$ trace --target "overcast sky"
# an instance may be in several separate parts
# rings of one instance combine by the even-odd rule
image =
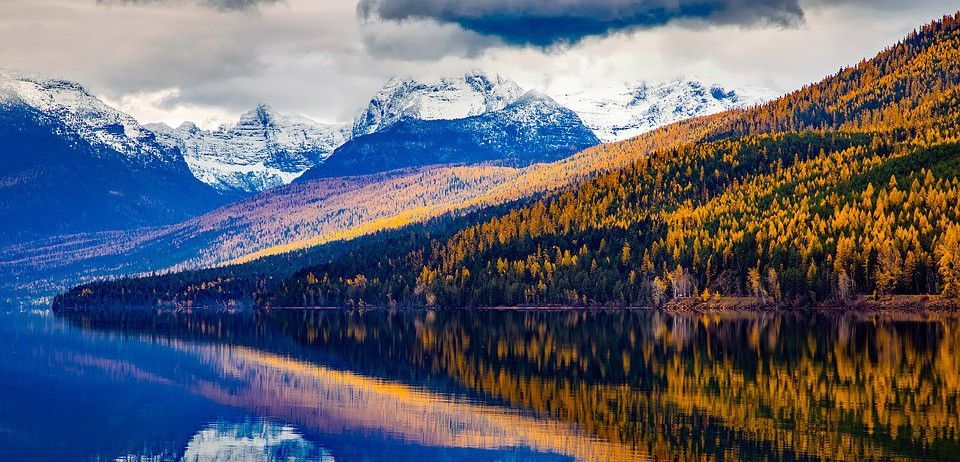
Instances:
[[[0,0],[0,66],[78,81],[144,122],[161,121],[174,125],[189,119],[207,127],[236,120],[239,113],[263,101],[282,111],[298,112],[322,121],[348,121],[386,80],[393,76],[433,77],[478,68],[508,76],[523,86],[555,94],[636,79],[661,81],[690,75],[729,85],[765,86],[784,93],[873,54],[922,24],[958,9],[957,0],[359,0],[4,0]]]

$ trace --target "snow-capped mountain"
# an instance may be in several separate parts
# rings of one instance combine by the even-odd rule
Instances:
[[[728,88],[715,84],[709,84],[693,77],[664,83],[652,83],[641,81],[627,82],[621,85],[593,88],[583,91],[561,95],[555,98],[563,105],[575,111],[604,143],[631,138],[664,125],[692,117],[712,114],[735,108],[747,107],[767,101],[777,96],[775,92],[761,88]]]
[[[529,91],[500,110],[460,119],[423,120],[414,118],[405,118],[376,132],[355,138],[338,148],[326,162],[304,174],[302,180],[326,177],[366,174],[402,168],[455,163],[493,163],[520,167],[535,163],[555,161],[597,144],[599,140],[574,112],[558,104],[551,98],[537,91]]]
[[[129,158],[145,162],[159,161],[166,162],[176,162],[179,156],[174,152],[157,143],[154,134],[140,125],[134,118],[109,106],[77,83],[69,81],[43,78],[11,70],[0,70],[0,106],[24,105],[60,122],[92,145],[123,154]]]
[[[456,120],[500,110],[523,95],[523,90],[513,82],[498,76],[473,71],[462,76],[429,81],[401,78],[392,79],[373,97],[365,110],[359,114],[352,125],[322,124],[302,116],[282,114],[263,104],[241,115],[238,124],[209,131],[200,129],[189,121],[174,129],[162,123],[145,125],[165,146],[179,148],[191,170],[198,179],[222,191],[258,192],[291,182],[308,169],[321,164],[336,149],[354,137],[377,132],[405,119],[428,120]]]
[[[185,219],[223,204],[227,198],[194,177],[179,151],[158,141],[153,133],[139,125],[133,118],[106,105],[77,83],[60,80],[46,79],[5,71],[0,74],[0,160],[0,222],[11,224],[0,228],[0,245],[43,238],[55,235],[162,225]]]
[[[383,129],[405,118],[424,120],[447,120],[460,119],[502,109],[525,93],[516,83],[503,77],[475,70],[458,77],[449,77],[431,81],[406,78],[395,78],[389,81],[370,101],[367,107],[357,116],[353,129],[353,137],[372,133]]]
[[[250,192],[256,192],[289,183],[309,168],[318,165],[348,138],[350,126],[345,125],[323,124],[301,116],[278,113],[265,103],[241,115],[237,124],[210,131],[201,130],[195,124],[187,122],[174,129],[164,124],[148,124],[148,128],[154,131],[163,143],[181,150],[191,170],[198,179],[220,190]]]
[[[174,129],[164,124],[140,125],[134,118],[108,106],[78,84],[60,80],[44,79],[9,71],[0,71],[0,105],[22,104],[56,120],[90,144],[141,162],[177,163],[185,161],[191,173],[201,181],[223,192],[253,193],[289,183],[309,169],[320,166],[337,149],[352,139],[384,131],[403,121],[458,121],[500,112],[531,94],[509,79],[480,71],[434,80],[393,78],[377,93],[351,124],[323,124],[302,116],[279,113],[266,104],[240,115],[238,124],[205,131],[188,122]],[[501,124],[556,129],[562,125],[577,133],[575,147],[587,144],[578,127],[584,124],[603,142],[624,139],[685,118],[756,104],[773,96],[772,92],[761,89],[729,89],[690,78],[662,84],[635,82],[563,95],[551,101],[550,108],[539,113],[526,103],[524,121],[504,116],[475,119],[466,124],[444,126],[443,130],[479,130],[489,132],[469,136],[475,141],[482,139],[489,147],[500,143],[495,137],[503,135]],[[413,125],[389,136],[363,142],[369,146],[397,139],[412,136],[414,131],[423,131],[423,136],[434,136],[438,126]],[[384,166],[419,162],[385,158],[382,166],[357,168],[361,170],[382,170]],[[568,108],[579,116],[575,123],[565,113],[557,120],[560,108]],[[347,161],[343,155],[328,168],[348,175],[339,165]],[[470,161],[476,152],[462,154],[460,162]],[[446,161],[458,162],[451,152],[441,155]],[[516,136],[528,136],[533,130],[520,130]],[[510,137],[509,143],[522,143],[520,138]],[[392,144],[391,149],[406,150]],[[467,146],[454,141],[450,145]]]

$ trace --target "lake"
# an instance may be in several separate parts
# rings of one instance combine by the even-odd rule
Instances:
[[[657,311],[356,311],[326,310],[232,315],[139,313],[54,315],[46,311],[0,314],[0,459],[15,461],[485,461],[620,461],[662,459],[753,460],[952,460],[960,456],[960,317],[951,315],[788,313],[671,314]]]

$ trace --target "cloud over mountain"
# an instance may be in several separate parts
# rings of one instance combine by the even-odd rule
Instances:
[[[602,36],[617,32],[661,26],[676,20],[693,20],[712,24],[745,25],[793,25],[803,21],[804,12],[798,0],[518,0],[476,0],[467,2],[448,0],[360,0],[357,9],[359,18],[366,21],[381,20],[398,22],[432,20],[442,24],[455,24],[465,29],[482,35],[498,37],[507,44],[546,47],[576,43],[589,36]]]

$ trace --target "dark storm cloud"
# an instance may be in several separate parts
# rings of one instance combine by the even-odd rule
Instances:
[[[282,2],[284,0],[96,0],[99,5],[132,5],[143,4],[166,5],[177,5],[194,4],[220,11],[253,11],[264,5],[274,4]]]
[[[471,0],[359,0],[358,15],[364,21],[381,20],[400,22],[408,20],[433,20],[443,24],[453,24],[482,35],[498,37],[507,44],[543,47],[576,43],[589,36],[602,36],[617,32],[656,27],[678,20],[691,20],[713,24],[743,25],[747,26],[760,24],[793,25],[803,21],[803,10],[796,0]]]

